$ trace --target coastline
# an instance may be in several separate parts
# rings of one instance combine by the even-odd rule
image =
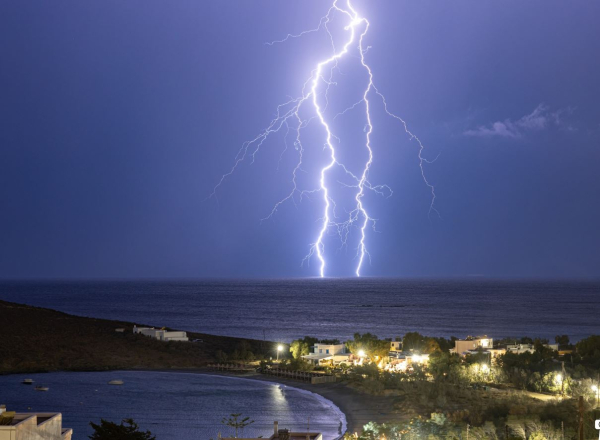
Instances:
[[[229,374],[214,374],[210,371],[163,371],[167,373],[184,374],[200,374],[208,376],[223,377],[247,381],[277,383],[287,388],[290,388],[300,393],[307,394],[333,407],[335,411],[339,414],[341,422],[340,431],[340,435],[334,440],[340,440],[347,431],[348,433],[348,419],[346,414],[340,407],[340,406],[328,398],[319,393],[304,387],[296,386],[303,384],[290,381],[286,381],[290,384],[277,381],[261,380],[259,373],[255,375],[251,374],[244,376]]]
[[[235,374],[224,372],[219,372],[208,369],[162,369],[158,370],[139,369],[135,371],[154,371],[208,375],[276,383],[317,395],[335,405],[345,417],[347,433],[361,432],[364,425],[370,422],[387,423],[404,419],[401,415],[393,412],[393,405],[394,397],[388,396],[376,396],[362,393],[340,382],[320,384],[312,384],[276,377],[263,375],[256,373]]]
[[[385,423],[396,422],[407,418],[393,411],[394,396],[378,396],[362,393],[341,382],[318,384],[313,384],[276,377],[262,375],[258,373],[235,374],[224,372],[219,372],[206,368],[180,369],[182,368],[166,369],[136,368],[134,369],[123,369],[101,370],[105,372],[131,371],[185,374],[195,374],[225,377],[234,379],[276,383],[303,392],[312,394],[332,405],[339,411],[342,422],[342,434],[349,433],[361,432],[364,425],[370,422]],[[56,373],[57,371],[41,372],[35,374],[47,374]],[[8,376],[22,375],[25,373],[12,373]],[[62,371],[66,373],[76,372],[70,370]],[[93,373],[99,371],[87,371]]]

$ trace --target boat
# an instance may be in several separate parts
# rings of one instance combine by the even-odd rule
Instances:
[[[30,385],[34,383],[33,379],[24,379],[22,382],[22,384]]]
[[[124,381],[122,380],[112,380],[107,383],[110,385],[123,385],[124,383]]]
[[[41,385],[39,385],[35,387],[35,390],[38,391],[48,391],[49,389],[49,387]]]

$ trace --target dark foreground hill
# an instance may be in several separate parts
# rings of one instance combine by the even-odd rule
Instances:
[[[203,366],[212,361],[219,350],[229,354],[241,346],[257,354],[264,353],[272,345],[267,342],[187,332],[190,340],[199,338],[200,342],[162,342],[145,336],[132,334],[133,323],[75,316],[53,310],[0,301],[0,374],[67,370],[90,371],[116,369],[194,368]],[[124,328],[125,332],[116,332],[117,328]],[[157,326],[161,323],[151,323]]]

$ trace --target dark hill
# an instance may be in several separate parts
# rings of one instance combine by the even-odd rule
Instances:
[[[162,342],[145,336],[132,334],[133,323],[75,316],[53,310],[0,301],[0,374],[69,370],[88,371],[118,369],[196,368],[204,365],[213,360],[218,349],[230,354],[242,345],[256,354],[264,353],[272,345],[267,342],[187,332],[190,339],[199,339],[203,342]],[[125,328],[123,333],[116,332],[116,328]]]

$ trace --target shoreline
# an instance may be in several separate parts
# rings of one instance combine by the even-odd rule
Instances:
[[[214,371],[207,368],[200,368],[184,369],[180,368],[168,369],[136,368],[132,369],[116,369],[97,371],[84,371],[62,370],[66,373],[81,372],[95,373],[100,372],[111,372],[128,371],[185,374],[199,374],[203,375],[225,377],[234,379],[258,381],[278,384],[292,388],[302,392],[314,394],[318,399],[322,399],[332,404],[340,413],[342,424],[342,434],[339,439],[346,433],[361,432],[364,425],[370,422],[387,423],[404,419],[401,415],[393,412],[392,407],[394,398],[389,396],[376,396],[362,393],[342,382],[338,382],[312,385],[308,383],[254,373],[235,374],[224,372]],[[22,376],[29,373],[11,373],[4,376]],[[49,372],[40,372],[34,374],[52,374],[60,371],[51,371]]]
[[[189,372],[177,371],[165,371],[165,373],[186,374],[198,374],[217,377],[225,377],[231,379],[236,379],[246,381],[277,383],[287,388],[290,388],[300,393],[310,395],[320,401],[332,406],[339,415],[341,420],[340,425],[339,436],[334,440],[340,440],[343,438],[344,434],[348,432],[348,422],[346,413],[341,409],[339,405],[315,391],[307,389],[303,387],[297,387],[298,383],[289,384],[276,381],[261,380],[260,375],[254,375],[250,374],[247,376],[242,376],[230,374],[213,374],[213,372],[207,371],[206,372],[200,371]]]
[[[342,382],[319,384],[313,384],[282,378],[262,375],[258,373],[235,374],[224,372],[213,371],[209,369],[161,369],[157,370],[143,369],[137,369],[133,371],[145,371],[199,374],[275,383],[315,394],[329,401],[340,410],[345,417],[346,425],[346,433],[361,432],[364,425],[371,421],[379,423],[388,423],[393,420],[397,421],[404,418],[400,415],[393,412],[392,408],[394,397],[390,396],[376,396],[362,393]]]

